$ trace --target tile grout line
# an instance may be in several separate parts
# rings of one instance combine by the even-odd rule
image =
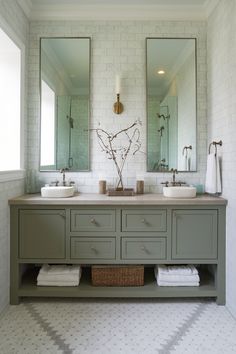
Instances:
[[[191,316],[185,321],[181,327],[179,327],[177,331],[173,333],[173,334],[169,340],[162,347],[158,352],[158,354],[166,354],[170,353],[174,346],[176,346],[186,333],[193,325],[198,319],[206,308],[207,304],[205,303],[200,303],[195,310]]]
[[[57,334],[55,330],[53,328],[48,322],[48,321],[43,318],[38,311],[34,308],[32,304],[24,304],[24,305],[30,314],[31,316],[40,326],[46,333],[53,342],[58,346],[59,350],[62,350],[64,354],[71,354],[74,352],[73,351],[68,344],[66,344],[59,334]]]

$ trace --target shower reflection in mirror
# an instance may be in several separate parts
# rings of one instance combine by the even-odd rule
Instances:
[[[196,170],[196,52],[195,48],[196,44],[196,39],[150,38],[146,39],[147,69],[147,170],[151,172],[168,172],[172,168],[182,171],[192,171]]]
[[[89,111],[90,67],[90,38],[67,38],[41,38],[40,55],[40,73],[41,95],[41,120],[40,163],[40,171],[46,171],[59,170],[63,168],[67,168],[71,171],[85,171],[89,170]]]

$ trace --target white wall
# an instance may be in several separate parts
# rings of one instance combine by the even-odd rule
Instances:
[[[145,37],[197,37],[198,73],[198,172],[178,175],[181,179],[193,183],[203,183],[205,176],[206,149],[206,22],[132,21],[79,21],[54,22],[32,22],[30,26],[29,89],[29,140],[28,161],[30,169],[38,169],[39,143],[39,87],[38,83],[39,77],[39,36],[91,36],[92,42],[91,95],[91,127],[97,127],[99,121],[104,128],[114,132],[133,123],[135,119],[141,118],[143,124],[141,128],[142,140],[142,150],[146,153],[146,93],[145,70]],[[83,192],[98,192],[98,175],[102,172],[110,184],[114,183],[115,174],[112,161],[108,161],[99,148],[95,134],[91,132],[91,172],[72,174],[71,178],[78,181],[79,190]],[[135,173],[141,173],[146,171],[146,154],[141,152],[127,162],[125,176],[125,184],[131,186],[135,184]],[[124,113],[120,115],[115,115],[112,110],[115,99],[115,75],[118,71],[123,75],[121,101],[124,105]],[[146,191],[161,192],[160,182],[169,178],[170,175],[146,173],[145,178]],[[57,174],[52,174],[40,173],[41,181],[49,181],[61,177]]]
[[[9,246],[10,242],[9,227],[9,214],[8,199],[23,194],[24,190],[24,180],[22,179],[3,182],[1,180],[3,176],[0,176],[0,311],[9,303],[9,263],[10,257]],[[29,26],[26,18],[22,11],[16,3],[16,1],[10,0],[0,0],[0,25],[3,30],[8,30],[10,34],[16,35],[16,36],[23,44],[27,45]],[[26,107],[26,100],[25,102],[25,109]],[[15,175],[13,178],[17,178]],[[26,76],[25,81],[26,83]]]
[[[236,317],[236,219],[235,215],[236,211],[236,146],[235,142],[236,132],[236,67],[235,63],[236,53],[236,0],[221,0],[209,19],[207,36],[208,68],[208,142],[222,139],[224,145],[218,150],[222,158],[223,196],[228,199],[227,216],[227,252],[226,250],[227,274],[226,280],[227,284],[227,305]]]

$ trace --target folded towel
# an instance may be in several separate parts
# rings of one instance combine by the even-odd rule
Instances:
[[[191,265],[172,266],[162,265],[156,265],[155,268],[158,272],[158,274],[168,275],[172,274],[173,275],[198,275],[198,271],[195,266]]]
[[[215,153],[212,153],[208,155],[207,162],[207,168],[205,186],[205,191],[208,193],[213,193],[211,194],[220,193],[222,189],[221,186],[220,169],[219,158]]]
[[[64,281],[37,281],[37,285],[40,286],[78,286],[79,284],[79,279],[78,281],[74,282],[76,281],[66,281],[68,282]]]
[[[79,265],[51,265],[45,264],[41,267],[40,272],[40,274],[51,274],[55,275],[68,274],[78,274],[78,273],[80,270],[81,266]]]
[[[178,286],[176,287],[181,286],[199,286],[199,282],[195,281],[191,282],[175,282],[159,281],[157,279],[157,285],[160,286]]]
[[[186,274],[182,275],[176,274],[168,274],[158,273],[158,271],[156,267],[154,270],[156,279],[158,278],[159,281],[168,282],[199,282],[200,280],[199,275],[197,274]]]
[[[56,274],[42,274],[40,272],[37,278],[38,281],[54,281],[58,282],[62,281],[72,281],[70,282],[77,281],[80,277],[80,273],[76,274],[60,274],[62,275]]]

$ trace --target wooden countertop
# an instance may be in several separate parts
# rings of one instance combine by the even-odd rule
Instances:
[[[195,198],[171,198],[165,197],[161,194],[147,194],[131,196],[127,196],[123,197],[117,196],[113,197],[105,195],[97,194],[80,194],[78,192],[75,196],[67,198],[42,198],[40,194],[28,194],[13,198],[9,200],[9,205],[120,205],[124,206],[129,205],[193,205],[227,205],[227,200],[223,198],[219,197],[215,197],[205,194],[199,195]]]

